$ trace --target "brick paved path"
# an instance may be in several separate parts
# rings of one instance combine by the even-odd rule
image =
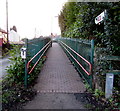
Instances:
[[[87,109],[84,107],[86,103],[76,100],[76,98],[74,94],[75,93],[79,94],[84,92],[85,90],[84,85],[81,80],[78,74],[69,60],[65,54],[62,49],[57,43],[53,43],[53,44],[52,48],[50,48],[47,54],[47,59],[38,78],[38,82],[35,86],[36,91],[37,89],[37,94],[33,100],[28,102],[23,108],[24,109]]]
[[[47,59],[41,72],[39,76],[38,83],[38,84],[34,87],[40,91],[38,92],[54,92],[71,93],[77,93],[84,92],[85,90],[83,83],[82,83],[80,78],[77,72],[74,67],[71,63],[62,49],[57,43],[53,43],[53,44],[52,48],[48,51],[47,55]]]

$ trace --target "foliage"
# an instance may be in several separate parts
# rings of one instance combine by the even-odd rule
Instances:
[[[8,67],[7,72],[8,73],[6,77],[5,78],[4,80],[3,78],[2,85],[2,106],[3,110],[8,110],[6,109],[11,110],[9,109],[15,110],[17,106],[17,104],[24,103],[24,102],[32,99],[36,93],[36,91],[32,89],[32,85],[34,85],[38,74],[39,74],[40,70],[43,65],[44,60],[45,62],[46,57],[43,57],[37,66],[31,74],[32,75],[28,76],[28,86],[30,86],[26,89],[24,86],[24,77],[25,73],[24,72],[25,68],[25,64],[21,57],[20,56],[20,46],[13,46],[13,49],[9,51],[11,58],[10,57],[11,65]]]
[[[85,82],[85,87],[87,90],[87,91],[92,93],[93,91],[89,84]]]
[[[66,31],[71,25],[72,24],[75,22],[76,18],[76,16],[79,10],[77,6],[76,8],[76,3],[74,2],[67,2],[63,8],[63,12],[62,10],[61,13],[59,16],[59,23],[61,30],[61,31],[63,35],[64,31]]]
[[[16,84],[20,82],[22,82],[23,84],[24,80],[24,65],[25,65],[21,57],[20,56],[20,47],[18,46],[14,46],[12,50],[9,51],[11,58],[10,57],[11,63],[11,64],[8,68],[7,70],[8,76],[9,81],[12,81],[10,80],[14,81],[14,84]]]
[[[120,43],[116,42],[119,40],[120,40],[119,36],[120,34],[119,26],[120,22],[120,2],[115,3],[113,2],[67,2],[63,7],[63,8],[59,16],[59,25],[61,30],[62,36],[67,37],[77,38],[81,38],[88,39],[95,38],[95,42],[97,46],[101,47],[105,47],[107,48],[106,51],[110,50],[109,51],[110,54],[120,54]],[[105,27],[103,21],[100,25],[96,25],[94,21],[95,21],[95,17],[105,10],[106,9],[108,13],[108,18],[106,18],[106,23],[107,23]],[[106,31],[107,29],[107,33]]]
[[[10,28],[10,30],[15,30],[13,31],[17,32],[17,30],[16,26],[12,26],[14,27]]]
[[[115,63],[112,61],[106,61],[108,60],[103,61],[101,58],[105,55],[115,55],[120,56],[120,42],[117,41],[120,41],[120,2],[70,2],[68,1],[63,7],[62,11],[60,12],[59,19],[59,24],[61,31],[62,36],[64,37],[77,38],[90,39],[94,39],[95,41],[95,50],[97,57],[95,58],[96,60],[96,68],[94,68],[94,73],[96,78],[104,90],[105,86],[102,84],[105,84],[105,75],[102,74],[107,70],[110,70],[110,64],[112,64],[112,69],[119,70],[120,68],[120,64],[119,62]],[[96,17],[105,10],[107,10],[108,17],[105,18],[104,21],[99,24],[95,24],[95,17]],[[119,84],[118,85],[115,85],[115,92],[120,91],[119,89],[119,85],[120,76],[116,76],[118,77],[115,77],[115,84]],[[96,88],[95,93],[98,97],[101,93]],[[118,101],[119,103],[119,99],[115,98],[117,99],[114,98],[117,104]],[[119,97],[118,93],[117,96],[118,97]],[[100,52],[99,50],[100,48]]]
[[[98,89],[95,89],[94,97],[95,95],[98,99],[99,98],[105,95],[103,91]]]

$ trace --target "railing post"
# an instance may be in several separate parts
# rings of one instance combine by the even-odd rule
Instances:
[[[92,75],[93,71],[94,58],[94,40],[92,38],[91,43],[91,56],[90,60],[92,65],[92,68],[90,78],[90,83],[91,89],[93,86],[93,82],[92,84],[93,80],[93,73]]]
[[[52,41],[51,39],[51,43],[50,47],[52,47]]]
[[[91,43],[91,61],[90,59],[92,66],[94,63],[94,40],[92,38]]]
[[[78,54],[77,47],[77,42],[78,42],[76,38],[75,41],[75,49]],[[77,58],[78,56],[76,54],[76,59],[79,60]]]
[[[25,66],[25,72],[24,85],[26,89],[27,87],[27,71],[28,73],[27,68],[27,53],[28,43],[28,39],[25,39],[25,43],[26,53]]]

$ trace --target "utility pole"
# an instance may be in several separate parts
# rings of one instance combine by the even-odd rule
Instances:
[[[8,0],[6,0],[6,21],[7,33],[7,47],[9,47],[9,37],[8,24]]]

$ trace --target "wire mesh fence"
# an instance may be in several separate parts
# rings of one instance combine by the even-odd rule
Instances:
[[[93,62],[93,54],[92,54],[94,51],[93,52],[94,48],[95,47],[91,46],[95,44],[92,44],[93,42],[89,40],[76,39],[70,38],[65,38],[61,37],[60,39],[59,37],[59,43],[62,42],[66,44],[66,45],[70,47],[70,48],[65,47],[67,48],[68,52],[66,50],[63,48],[67,55],[78,71],[81,75],[87,82],[92,88],[92,74],[89,74],[91,75],[89,75],[85,73],[90,71],[91,70],[91,71],[90,73],[92,73],[92,72],[91,68],[90,70],[90,65],[91,63],[92,66]],[[69,51],[73,56],[72,58],[71,55],[68,53]],[[79,56],[74,52],[77,52],[80,56]],[[75,51],[70,50],[72,49]],[[81,55],[83,57],[80,57]],[[88,62],[90,63],[90,64],[89,65]],[[62,44],[61,46],[63,47]],[[75,61],[77,60],[78,62]],[[77,63],[79,62],[80,64]],[[80,65],[81,63],[81,67]],[[84,69],[86,70],[83,70]]]
[[[29,40],[28,43],[28,57],[31,58],[37,54],[50,40],[50,38],[34,38],[36,39]],[[34,58],[33,63],[34,63],[38,60],[40,56],[43,52],[44,50],[40,52],[37,57]]]

